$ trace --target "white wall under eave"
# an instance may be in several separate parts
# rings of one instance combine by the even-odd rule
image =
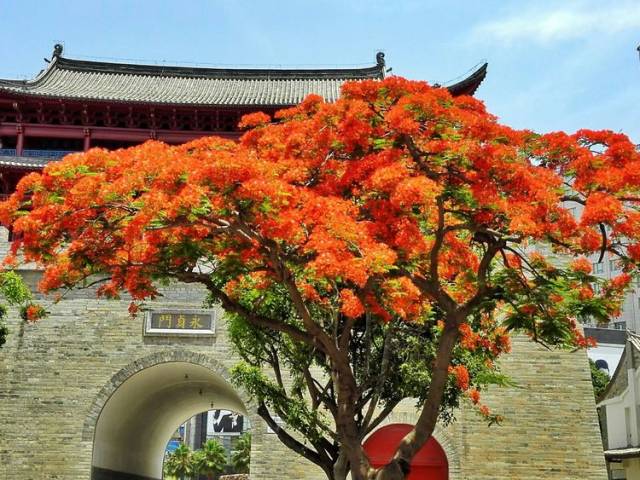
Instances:
[[[628,406],[621,397],[619,402],[613,403],[606,405],[607,436],[608,440],[608,449],[616,449],[628,447],[628,442],[626,436],[625,407]]]
[[[622,371],[618,373],[622,375],[627,375],[628,386],[619,396],[605,400],[599,405],[606,408],[606,413],[608,444],[608,449],[614,449],[625,448],[631,446],[640,446],[640,419],[638,415],[640,408],[640,368],[633,370]],[[628,408],[628,417],[624,410]],[[628,433],[632,434],[630,439]]]

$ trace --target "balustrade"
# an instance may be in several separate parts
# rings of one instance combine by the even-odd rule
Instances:
[[[40,158],[47,158],[56,159],[61,158],[71,153],[76,153],[76,151],[60,150],[52,150],[30,149],[23,149],[21,157]],[[0,148],[0,156],[17,156],[17,149],[4,148]]]

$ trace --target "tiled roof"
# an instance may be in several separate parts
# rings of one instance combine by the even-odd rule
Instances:
[[[352,69],[296,69],[232,69],[169,67],[110,63],[76,60],[54,56],[47,69],[32,81],[0,80],[0,90],[33,96],[79,100],[113,101],[185,105],[292,105],[300,102],[310,93],[320,94],[328,101],[334,101],[338,98],[341,85],[347,80],[372,79],[381,79],[384,73],[384,62],[371,67]]]
[[[25,81],[9,80],[0,80],[0,90],[24,96],[43,98],[157,104],[219,106],[283,106],[297,104],[312,92],[331,102],[338,99],[341,85],[347,80],[382,79],[385,71],[384,54],[378,54],[375,65],[363,68],[335,69],[239,69],[172,67],[100,62],[69,59],[61,57],[61,48],[53,57],[47,69],[32,80]],[[448,87],[453,94],[472,94],[486,75],[486,63],[464,80]]]
[[[584,327],[584,332],[585,336],[592,337],[600,344],[611,344],[624,345],[627,339],[627,332],[624,330],[619,330],[608,328],[604,328]]]
[[[462,95],[473,95],[486,76],[488,65],[489,64],[485,62],[467,77],[458,82],[448,86],[447,87],[451,94],[455,96]]]

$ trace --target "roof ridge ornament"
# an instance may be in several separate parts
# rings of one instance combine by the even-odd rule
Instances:
[[[378,66],[383,67],[385,66],[385,56],[384,52],[380,51],[376,53],[376,62]]]
[[[63,45],[59,43],[58,43],[54,45],[54,47],[52,55],[52,59],[57,57],[61,57],[63,52]]]

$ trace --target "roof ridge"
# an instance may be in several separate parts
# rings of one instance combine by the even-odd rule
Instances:
[[[55,55],[47,71],[56,68],[66,70],[105,73],[142,75],[147,76],[206,78],[270,79],[315,78],[342,79],[383,78],[385,63],[378,63],[367,67],[333,68],[237,68],[181,66],[175,65],[156,65],[110,62],[73,59]]]

